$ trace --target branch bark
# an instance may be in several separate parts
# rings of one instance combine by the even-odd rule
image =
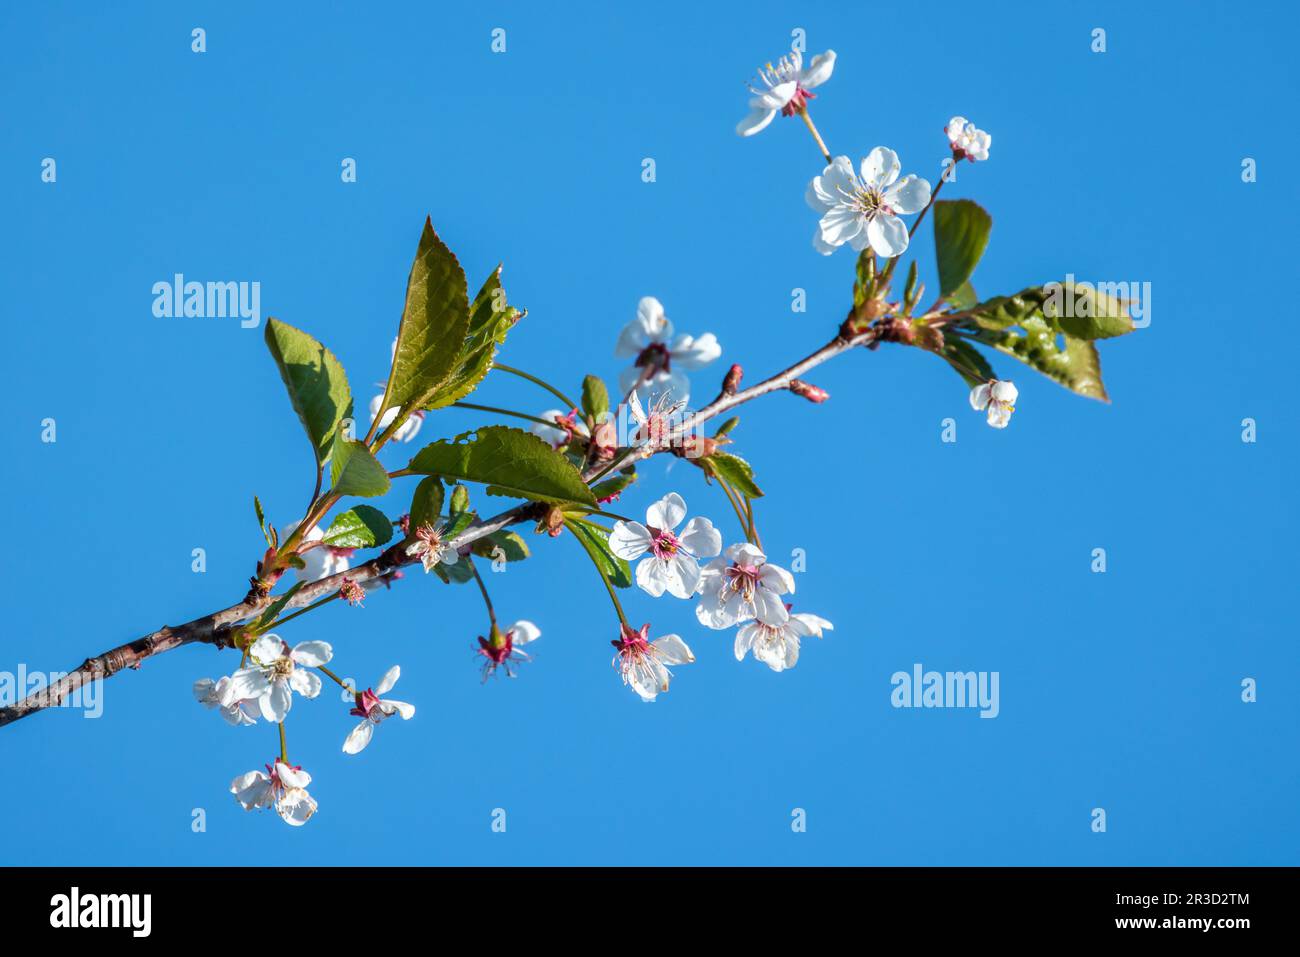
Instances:
[[[276,599],[272,594],[258,598],[252,594],[239,603],[178,626],[168,626],[88,659],[67,675],[10,706],[0,708],[0,727],[29,715],[59,705],[79,689],[96,680],[104,680],[125,669],[139,669],[146,658],[187,645],[201,643],[228,648],[233,627],[258,615]],[[791,381],[830,359],[874,339],[874,332],[868,331],[848,339],[839,336],[805,358],[754,386],[729,394],[724,391],[708,405],[688,418],[674,438],[690,432],[706,421],[759,396],[789,388]],[[415,560],[406,554],[403,541],[363,564],[303,586],[286,605],[286,610],[303,607],[340,589],[345,577],[360,584],[384,578],[398,568]],[[467,529],[449,542],[459,547],[516,523],[541,517],[542,511],[536,503],[524,503]],[[648,448],[628,461],[670,450],[672,438],[662,445]],[[588,482],[602,470],[595,466],[583,476]]]

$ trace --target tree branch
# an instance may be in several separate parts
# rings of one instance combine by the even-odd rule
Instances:
[[[88,659],[69,674],[8,707],[0,708],[0,727],[59,704],[82,687],[94,681],[105,679],[127,668],[138,669],[148,657],[186,645],[204,643],[220,648],[231,646],[233,627],[262,613],[275,599],[275,595],[258,596],[251,594],[242,602],[178,626],[164,626],[157,631]],[[679,438],[711,418],[762,395],[789,388],[792,381],[809,370],[857,346],[868,344],[876,337],[873,330],[848,338],[839,336],[805,358],[752,387],[729,394],[724,391],[707,406],[689,417],[674,438]],[[286,605],[286,609],[303,607],[339,589],[346,578],[359,584],[382,579],[400,567],[416,561],[405,553],[405,540],[361,565],[302,586]],[[522,504],[468,528],[448,543],[461,547],[509,526],[529,519],[540,520],[547,506],[529,502]],[[669,450],[671,439],[628,458],[629,462]],[[584,473],[584,479],[589,482],[602,471],[597,466]]]

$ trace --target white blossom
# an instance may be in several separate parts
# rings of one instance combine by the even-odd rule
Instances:
[[[617,521],[609,537],[610,550],[618,557],[630,562],[646,554],[637,566],[635,575],[638,586],[654,597],[660,597],[666,591],[676,597],[686,599],[696,592],[701,573],[697,559],[716,556],[721,548],[721,536],[708,518],[694,517],[679,535],[674,531],[687,514],[685,502],[678,493],[673,492],[648,507],[645,523]]]
[[[615,357],[635,359],[620,375],[620,391],[625,394],[636,387],[636,393],[647,400],[651,394],[671,394],[676,401],[684,403],[689,399],[689,381],[681,370],[697,370],[721,356],[721,348],[712,332],[697,337],[687,335],[674,336],[673,324],[666,316],[662,305],[656,297],[646,296],[639,301],[636,318],[629,322],[620,333],[615,349]]]
[[[194,683],[192,691],[197,701],[209,709],[219,709],[222,717],[232,726],[249,725],[257,723],[258,709],[256,701],[246,700],[232,700],[226,703],[226,695],[231,679],[228,675],[216,681],[210,678],[200,679]]]
[[[971,407],[977,411],[987,410],[987,423],[994,428],[1005,428],[1009,423],[1018,395],[1018,388],[1010,381],[994,379],[976,386],[970,392]]]
[[[699,586],[701,597],[696,609],[696,614],[701,623],[712,629],[725,629],[751,619],[773,626],[783,625],[790,617],[782,596],[796,591],[793,576],[785,569],[767,562],[765,555],[757,546],[749,543],[740,543],[727,548],[723,555],[707,564],[702,571]]]
[[[398,713],[406,721],[415,715],[415,707],[409,703],[379,697],[390,691],[400,677],[400,667],[395,665],[384,674],[374,689],[368,689],[355,695],[356,706],[349,713],[362,719],[346,738],[342,750],[349,754],[359,753],[369,744],[375,727],[388,718]]]
[[[668,691],[672,675],[666,666],[692,663],[695,659],[689,647],[675,634],[666,635],[652,642],[648,640],[649,623],[637,631],[624,623],[620,630],[620,639],[610,642],[618,649],[612,663],[620,671],[624,684],[629,686],[646,702],[654,701],[658,694]]]
[[[740,136],[751,136],[767,127],[778,112],[788,117],[805,109],[807,100],[816,97],[809,91],[825,82],[832,76],[836,55],[832,49],[813,57],[808,68],[804,69],[800,50],[793,50],[774,66],[769,63],[757,72],[756,82],[748,86],[753,96],[749,103],[751,111],[735,128]]]
[[[406,554],[420,558],[426,574],[439,564],[454,565],[459,561],[459,550],[443,541],[446,531],[446,524],[440,523],[436,525],[421,525],[416,531],[416,541],[407,547]]]
[[[306,823],[316,811],[318,806],[306,789],[312,777],[299,767],[292,767],[281,761],[276,761],[274,766],[266,765],[269,774],[257,770],[251,771],[234,779],[229,790],[246,810],[273,807],[285,822],[294,826],[300,826]]]
[[[810,207],[822,215],[813,242],[816,249],[827,256],[844,243],[859,252],[869,245],[877,255],[888,258],[898,257],[908,248],[908,229],[898,215],[919,213],[931,200],[931,188],[928,181],[912,174],[899,178],[900,165],[896,152],[877,146],[861,163],[859,176],[847,156],[838,156],[809,184],[805,198]]]
[[[794,613],[781,625],[767,625],[755,620],[743,624],[737,631],[734,649],[736,660],[741,661],[751,650],[755,659],[767,664],[771,670],[778,672],[794,667],[798,660],[801,638],[812,636],[821,637],[823,630],[830,630],[834,627],[829,621],[808,613]]]
[[[973,161],[988,160],[991,135],[979,129],[971,122],[960,116],[954,116],[944,128],[957,161],[963,158]]]
[[[314,698],[320,693],[321,679],[317,675],[304,669],[326,664],[332,657],[332,647],[324,641],[304,641],[290,649],[278,635],[268,634],[262,636],[248,649],[248,665],[233,673],[222,700],[223,708],[243,699],[255,701],[263,718],[272,723],[281,723],[291,707],[293,691],[307,698]]]

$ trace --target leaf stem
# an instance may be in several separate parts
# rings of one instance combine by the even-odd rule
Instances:
[[[288,761],[286,740],[285,727],[283,721],[278,724],[279,729],[280,755],[281,762],[287,765]]]
[[[316,668],[330,678],[341,687],[355,694],[355,689],[350,685],[338,677],[334,672],[323,665],[321,665]]]
[[[913,222],[908,232],[909,244],[917,229],[931,208],[941,188],[946,181],[946,169],[944,174],[941,174],[939,182],[931,192],[929,201]],[[877,286],[883,288],[889,281],[902,254],[890,259]]]
[[[337,591],[316,602],[289,614],[279,618],[267,625],[265,630],[269,630],[274,627],[284,624],[294,619],[318,608],[334,600],[340,596]]]
[[[525,379],[547,390],[565,404],[566,409],[579,409],[582,407],[556,388],[538,377],[519,369],[498,363],[494,363],[493,368]]]
[[[553,421],[548,421],[542,418],[508,409],[459,401],[454,403],[450,407],[481,411],[510,416],[530,421],[537,424],[554,428],[561,428]]]

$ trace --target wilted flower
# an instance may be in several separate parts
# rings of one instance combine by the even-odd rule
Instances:
[[[406,552],[408,556],[418,557],[422,563],[426,573],[430,571],[438,564],[455,565],[459,559],[459,552],[456,548],[444,542],[446,527],[442,522],[435,526],[427,524],[419,526],[416,531],[416,541],[407,547]]]
[[[290,825],[299,826],[305,824],[317,810],[318,804],[309,794],[306,789],[312,777],[299,766],[290,766],[282,761],[277,761],[272,765],[266,765],[267,773],[255,770],[234,779],[229,789],[246,811],[273,806],[281,818]]]
[[[346,754],[357,754],[369,744],[375,727],[388,717],[398,714],[406,721],[415,715],[415,707],[409,703],[378,697],[390,691],[400,676],[400,667],[395,665],[384,674],[374,690],[368,689],[355,695],[355,706],[349,713],[362,719],[345,740],[342,749]]]
[[[620,672],[625,684],[630,686],[646,702],[654,701],[659,693],[668,692],[671,673],[666,666],[692,663],[695,659],[689,647],[675,634],[666,635],[652,642],[648,641],[649,623],[638,631],[623,623],[620,630],[620,639],[611,642],[618,651],[612,663]]]
[[[530,621],[520,619],[502,632],[494,623],[489,638],[478,637],[479,648],[475,652],[485,658],[482,669],[483,681],[495,674],[498,668],[504,668],[508,677],[515,677],[513,666],[521,662],[530,660],[530,656],[521,650],[520,646],[527,644],[540,638],[540,629]]]

